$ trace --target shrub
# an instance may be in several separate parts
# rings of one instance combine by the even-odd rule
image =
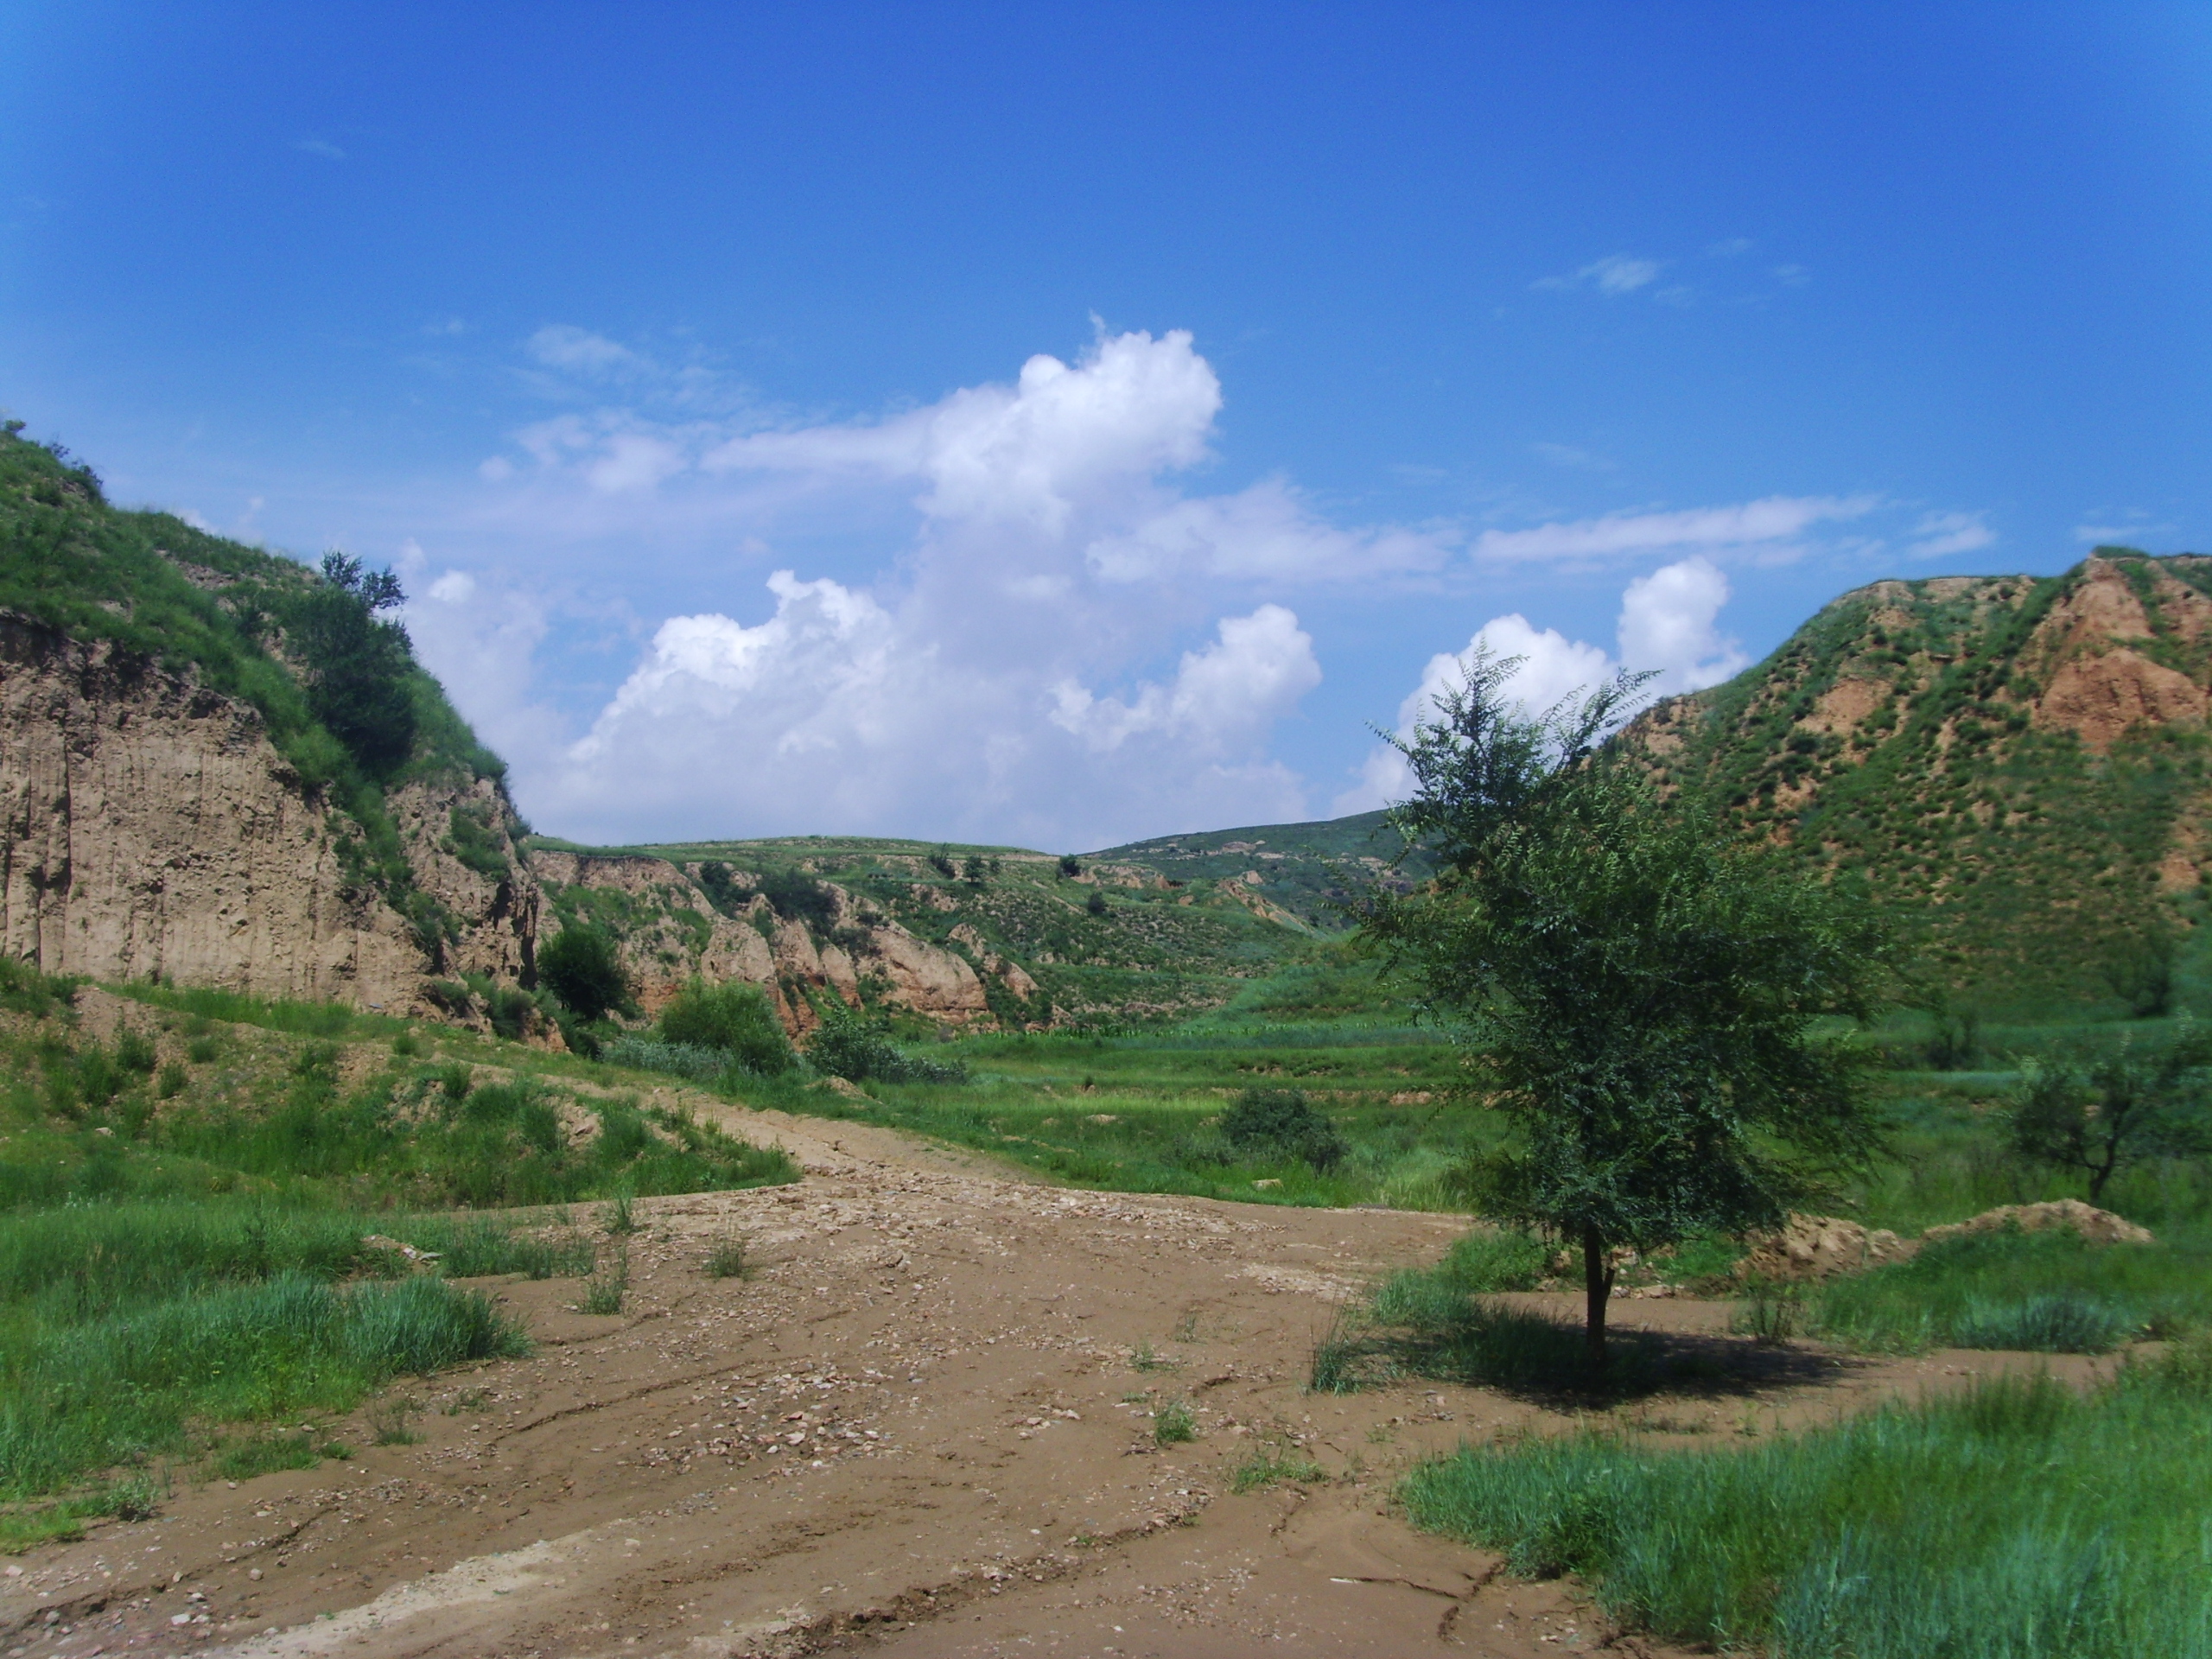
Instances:
[[[569,926],[538,947],[535,962],[539,978],[569,1009],[585,1020],[595,1020],[629,1004],[632,990],[612,938],[598,928],[579,924]]]
[[[1083,872],[1083,867],[1078,858],[1073,855],[1062,855],[1058,860],[1058,875],[1065,880],[1080,876]]]
[[[934,1062],[911,1056],[900,1050],[880,1026],[849,1009],[829,1013],[809,1040],[805,1058],[821,1071],[856,1083],[871,1079],[887,1082],[956,1083],[966,1080],[965,1068],[959,1065]]]
[[[780,1075],[791,1068],[797,1058],[779,1020],[760,989],[753,984],[733,980],[715,986],[695,977],[662,1012],[658,1027],[664,1042],[721,1052],[725,1063],[765,1076]]]
[[[1109,906],[1103,893],[1094,891],[1088,897],[1085,906],[1087,912],[1093,917],[1102,917],[1108,913]]]
[[[827,930],[836,924],[837,906],[835,893],[825,884],[805,872],[792,869],[770,872],[761,877],[760,888],[776,916],[808,924],[817,930]]]
[[[730,1053],[719,1048],[662,1041],[626,1034],[609,1039],[600,1045],[596,1058],[608,1065],[654,1071],[707,1084],[716,1082],[732,1068]]]
[[[414,668],[410,643],[404,626],[377,615],[404,600],[397,581],[389,571],[366,572],[360,561],[334,551],[323,557],[321,581],[291,599],[284,613],[286,644],[302,665],[309,705],[315,715],[364,770],[377,775],[388,774],[410,757],[419,719],[410,682]]]
[[[1303,1090],[1245,1089],[1221,1120],[1222,1135],[1241,1154],[1262,1154],[1298,1158],[1324,1173],[1340,1162],[1347,1151],[1342,1137],[1325,1114],[1314,1108]]]
[[[1188,1406],[1180,1401],[1173,1401],[1160,1408],[1154,1416],[1154,1440],[1160,1446],[1193,1441],[1196,1437],[1195,1420]]]
[[[702,1264],[702,1271],[706,1277],[717,1279],[747,1276],[748,1269],[746,1239],[741,1235],[733,1234],[724,1236],[715,1242]]]

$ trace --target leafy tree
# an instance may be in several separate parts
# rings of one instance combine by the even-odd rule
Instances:
[[[797,1058],[780,1022],[759,987],[739,980],[714,984],[696,977],[663,1009],[659,1022],[664,1040],[726,1051],[739,1065],[762,1075],[779,1075],[792,1068]]]
[[[948,848],[941,845],[938,849],[928,856],[927,862],[942,875],[950,880],[957,874],[957,868]]]
[[[386,775],[408,759],[415,745],[418,717],[412,682],[415,666],[405,627],[378,614],[404,601],[399,582],[391,570],[366,571],[359,559],[332,550],[322,560],[321,579],[289,602],[285,616],[287,647],[302,664],[310,706],[315,715],[366,772]]]
[[[697,867],[699,882],[715,907],[725,914],[734,916],[750,899],[751,892],[737,884],[728,866],[720,861],[706,861]]]
[[[1602,1366],[1614,1249],[1650,1250],[1706,1230],[1738,1231],[1780,1224],[1789,1208],[1873,1155],[1880,1136],[1859,1084],[1863,1062],[1833,1022],[1868,1014],[1891,951],[1873,921],[1803,870],[1759,848],[1721,839],[1710,816],[1681,797],[1662,797],[1638,755],[1602,740],[1631,702],[1640,679],[1628,676],[1532,718],[1510,700],[1505,687],[1519,659],[1480,656],[1401,748],[1417,788],[1390,819],[1406,842],[1435,858],[1436,879],[1404,894],[1381,888],[1370,901],[1366,932],[1420,985],[1422,1012],[1457,1028],[1473,1089],[1507,1121],[1504,1143],[1461,1172],[1471,1194],[1489,1213],[1580,1243],[1585,1262],[1587,1358]]]
[[[2007,1113],[2013,1150],[2031,1160],[2086,1175],[2089,1201],[2098,1203],[2108,1181],[2123,1168],[2150,1157],[2196,1154],[2212,1147],[2212,1116],[2207,1115],[2208,1084],[2212,1084],[2212,1033],[2187,1026],[2172,1042],[2147,1053],[2125,1034],[2116,1048],[2094,1058],[2075,1054],[2030,1058],[2022,1065],[2022,1080]]]
[[[2171,928],[2159,926],[2125,938],[2109,952],[2100,971],[2111,991],[2127,1006],[2130,1017],[2137,1019],[2160,1018],[2170,1013],[2175,991],[2178,944]]]
[[[983,857],[979,855],[971,854],[963,860],[961,867],[963,878],[969,883],[979,885],[984,881],[990,869]]]
[[[1093,891],[1086,900],[1086,909],[1089,914],[1094,917],[1103,917],[1108,912],[1109,906],[1102,892]]]
[[[537,946],[536,969],[542,982],[581,1020],[594,1021],[628,1005],[632,992],[613,938],[603,931],[586,925],[572,925]]]
[[[1082,875],[1083,867],[1079,859],[1072,854],[1060,855],[1058,864],[1058,876],[1063,879],[1072,879]]]

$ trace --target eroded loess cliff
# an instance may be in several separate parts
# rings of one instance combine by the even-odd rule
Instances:
[[[431,1013],[424,982],[437,972],[469,969],[513,982],[527,976],[538,906],[536,884],[519,865],[492,880],[441,849],[435,829],[464,805],[503,825],[512,817],[495,781],[413,782],[391,799],[417,887],[437,900],[440,927],[433,944],[343,853],[359,830],[302,780],[271,741],[256,708],[110,640],[80,641],[18,613],[0,613],[0,948],[48,970],[113,979],[152,976],[275,995],[342,999],[373,1007]]]

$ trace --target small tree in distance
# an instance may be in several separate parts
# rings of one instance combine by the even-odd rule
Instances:
[[[537,976],[569,1010],[582,1020],[596,1020],[628,1004],[632,989],[613,940],[601,930],[584,925],[569,925],[538,947],[535,959]]]
[[[2029,1058],[2022,1064],[2022,1081],[2007,1113],[2013,1150],[2031,1160],[2085,1175],[2089,1202],[2100,1204],[2106,1185],[2120,1170],[2152,1156],[2198,1154],[2212,1147],[2212,1112],[2208,1112],[2208,1084],[2212,1084],[2212,1033],[2186,1023],[2173,1041],[2147,1052],[2126,1033],[2114,1050],[2093,1058],[2073,1055]]]
[[[1605,740],[1643,682],[1625,674],[1572,706],[1527,716],[1504,689],[1519,660],[1482,655],[1400,748],[1415,779],[1414,796],[1390,814],[1407,846],[1431,853],[1440,874],[1409,893],[1375,894],[1365,926],[1393,966],[1414,976],[1422,1014],[1455,1028],[1473,1090],[1507,1121],[1505,1144],[1461,1172],[1480,1210],[1581,1245],[1585,1268],[1586,1353],[1593,1370],[1603,1364],[1615,1248],[1655,1249],[1707,1230],[1738,1232],[1777,1225],[1805,1198],[1872,1159],[1880,1135],[1858,1083],[1862,1062],[1831,1020],[1868,1015],[1891,955],[1872,918],[1770,851],[1722,841],[1714,817],[1680,797],[1663,799],[1639,757]]]

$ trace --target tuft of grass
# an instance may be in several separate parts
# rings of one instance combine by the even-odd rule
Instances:
[[[1147,1338],[1141,1339],[1131,1351],[1129,1362],[1132,1370],[1143,1373],[1169,1371],[1178,1369],[1179,1362],[1171,1357],[1158,1354]]]
[[[731,1234],[721,1236],[714,1242],[702,1266],[703,1275],[714,1279],[744,1278],[749,1272],[747,1242],[742,1235]]]
[[[419,1443],[423,1437],[411,1427],[412,1419],[419,1414],[420,1408],[414,1402],[403,1399],[393,1399],[382,1402],[372,1407],[368,1415],[372,1443],[377,1446],[407,1446]]]
[[[324,1452],[308,1434],[257,1434],[221,1448],[211,1460],[209,1466],[215,1478],[242,1481],[275,1471],[315,1468],[323,1459]]]
[[[634,1234],[638,1230],[638,1222],[633,1209],[632,1195],[626,1192],[618,1192],[602,1213],[602,1228],[610,1236],[623,1237]]]
[[[2198,1659],[2212,1652],[2202,1586],[2203,1539],[2212,1526],[2211,1352],[2185,1347],[2177,1360],[2126,1370],[2119,1381],[2085,1397],[2046,1377],[1993,1379],[1952,1398],[1902,1405],[1733,1453],[1654,1451],[1599,1433],[1470,1448],[1415,1469],[1398,1490],[1414,1524],[1505,1553],[1510,1570],[1532,1577],[1577,1573],[1615,1618],[1673,1641],[1859,1659],[2117,1659],[2146,1653]]]
[[[1155,1410],[1153,1433],[1155,1444],[1161,1446],[1193,1441],[1197,1433],[1195,1419],[1187,1404],[1179,1400],[1166,1402]]]
[[[588,1314],[614,1315],[622,1312],[629,1279],[629,1267],[626,1252],[618,1252],[613,1261],[597,1270],[584,1284],[582,1299],[577,1305],[578,1311]]]
[[[1731,1328],[1738,1334],[1748,1335],[1761,1346],[1779,1346],[1796,1338],[1802,1327],[1804,1310],[1803,1293],[1796,1287],[1760,1282],[1753,1285],[1732,1319]]]
[[[1273,1446],[1262,1445],[1255,1447],[1251,1453],[1231,1471],[1230,1490],[1238,1496],[1262,1490],[1281,1482],[1306,1485],[1325,1479],[1325,1470],[1295,1446]]]

